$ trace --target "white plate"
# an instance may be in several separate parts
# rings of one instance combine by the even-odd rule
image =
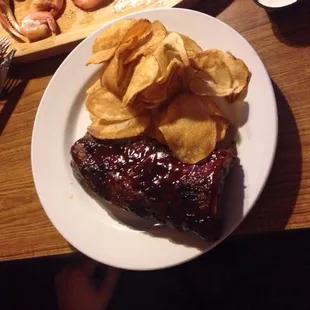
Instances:
[[[157,227],[129,213],[107,205],[103,206],[86,193],[74,177],[70,165],[70,147],[76,140],[84,135],[89,121],[84,105],[85,90],[98,71],[98,66],[84,66],[91,53],[92,44],[96,36],[111,23],[107,24],[86,39],[74,49],[59,68],[48,85],[40,104],[35,121],[32,140],[32,166],[35,185],[41,202],[48,216],[54,225],[69,243],[89,257],[106,264],[126,269],[145,270],[162,268],[176,265],[194,258],[211,249],[231,233],[240,223],[253,206],[265,183],[272,165],[276,146],[277,134],[277,114],[275,98],[271,82],[264,66],[256,52],[243,37],[231,28],[217,19],[195,11],[180,9],[157,9],[139,12],[129,16],[137,18],[159,19],[170,30],[181,32],[193,38],[204,48],[217,48],[230,51],[235,55],[243,59],[250,69],[252,75],[246,99],[249,109],[247,121],[239,129],[239,142],[237,146],[241,165],[234,170],[227,183],[226,198],[227,209],[225,214],[224,231],[223,236],[218,243],[208,244],[195,237],[170,229]]]

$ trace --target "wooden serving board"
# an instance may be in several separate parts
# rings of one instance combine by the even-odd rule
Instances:
[[[185,0],[187,1],[178,0],[108,0],[107,5],[93,12],[87,12],[80,9],[73,4],[72,0],[65,0],[65,8],[61,17],[57,20],[61,33],[36,42],[20,42],[0,26],[0,37],[7,36],[11,41],[14,47],[17,51],[13,61],[18,62],[28,62],[57,55],[68,52],[83,39],[104,24],[121,16],[129,14],[138,11],[150,8],[171,7],[182,5],[188,7],[197,3],[200,0]],[[18,1],[14,0],[13,6],[13,10],[18,23],[28,14],[32,11],[32,0]]]

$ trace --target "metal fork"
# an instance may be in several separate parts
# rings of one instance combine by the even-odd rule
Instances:
[[[1,94],[3,87],[4,84],[6,80],[7,76],[11,63],[12,60],[16,52],[16,49],[12,49],[7,53],[9,46],[10,48],[11,43],[6,37],[2,37],[0,40],[0,94]]]

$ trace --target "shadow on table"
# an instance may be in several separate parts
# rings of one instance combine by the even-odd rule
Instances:
[[[67,55],[62,55],[51,57],[48,59],[42,59],[37,61],[33,61],[28,63],[14,63],[10,69],[10,77],[18,79],[27,80],[49,76],[53,75],[58,68],[61,64]]]
[[[272,24],[272,28],[275,35],[281,42],[287,45],[298,46],[309,46],[310,44],[310,2],[308,1],[304,1],[299,4],[291,8],[284,9],[273,11],[268,14],[270,20]]]
[[[310,274],[310,245],[309,241],[310,230],[298,230],[275,233],[261,234],[249,236],[236,236],[228,239],[213,250],[197,259],[177,267],[162,270],[145,272],[123,271],[115,293],[109,305],[107,310],[159,310],[176,309],[180,310],[197,309],[225,309],[252,310],[271,309],[275,310],[290,309],[308,309],[309,291],[308,285]],[[29,309],[34,310],[58,310],[54,283],[55,277],[65,266],[72,265],[84,256],[78,254],[5,262],[0,262],[0,308],[4,310]]]
[[[237,232],[248,231],[280,230],[286,227],[286,225],[293,211],[297,199],[301,181],[302,163],[301,144],[299,134],[296,123],[288,102],[278,86],[273,82],[274,91],[276,96],[278,113],[278,124],[279,128],[277,148],[274,161],[273,167],[266,185],[256,205],[250,213],[247,219],[241,225]]]
[[[193,7],[194,10],[202,12],[215,17],[218,15],[228,7],[234,0],[215,0],[217,1],[201,0],[197,5]]]
[[[229,309],[250,310],[271,309],[275,310],[290,309],[308,309],[308,289],[307,285],[310,273],[310,267],[308,263],[310,256],[310,246],[309,242],[310,230],[294,230],[260,234],[249,236],[235,236],[228,239],[212,251],[189,263],[183,265],[187,281],[182,282],[187,286],[186,292],[201,305],[199,309]]]

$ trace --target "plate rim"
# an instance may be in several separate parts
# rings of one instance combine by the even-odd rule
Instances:
[[[274,88],[268,72],[262,60],[259,55],[250,43],[242,35],[229,25],[215,17],[198,11],[182,8],[154,8],[152,9],[147,9],[125,15],[103,24],[101,27],[94,31],[84,39],[69,53],[53,75],[46,88],[43,94],[37,109],[33,125],[31,141],[31,167],[34,184],[38,198],[42,207],[53,226],[62,236],[67,242],[75,248],[91,258],[97,261],[103,262],[104,259],[96,257],[96,255],[92,255],[88,249],[79,250],[80,247],[76,245],[76,243],[66,232],[62,227],[55,222],[49,209],[45,207],[40,196],[39,185],[36,179],[34,156],[35,143],[34,134],[37,130],[37,124],[41,109],[52,84],[57,77],[58,72],[63,68],[75,52],[75,51],[79,49],[81,44],[95,34],[99,32],[106,27],[113,24],[119,20],[129,18],[138,14],[142,15],[151,11],[187,11],[187,13],[201,15],[215,20],[231,31],[247,43],[249,47],[257,55],[268,81],[273,99],[274,105],[271,106],[274,110],[275,119],[273,123],[273,130],[274,134],[271,143],[272,150],[269,164],[266,171],[261,187],[257,192],[256,197],[243,215],[241,220],[234,224],[229,231],[225,234],[217,241],[213,243],[206,249],[187,259],[178,262],[168,263],[162,266],[147,268],[143,267],[141,268],[137,266],[128,268],[115,264],[112,265],[119,268],[134,270],[155,270],[168,268],[182,264],[192,260],[215,248],[219,244],[232,234],[236,229],[246,218],[255,205],[265,187],[273,166],[278,142],[278,114],[277,103]]]

